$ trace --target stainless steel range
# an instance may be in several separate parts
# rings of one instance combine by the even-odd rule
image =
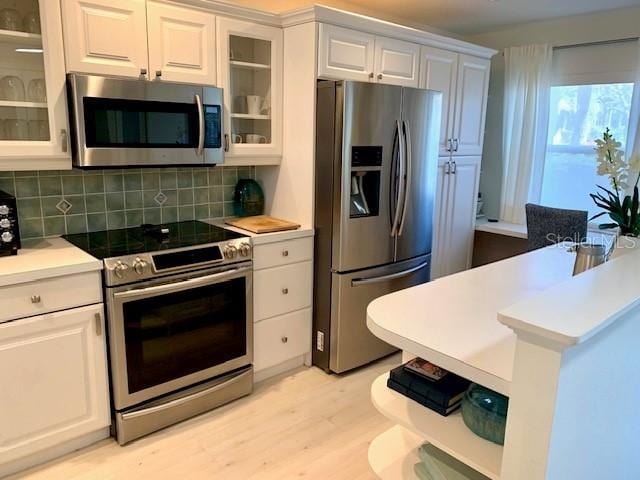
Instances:
[[[122,444],[250,393],[253,385],[252,251],[249,237],[201,222],[193,221],[169,224],[164,227],[146,227],[64,236],[67,240],[104,261],[104,281],[109,343],[111,379],[115,429],[118,442]]]

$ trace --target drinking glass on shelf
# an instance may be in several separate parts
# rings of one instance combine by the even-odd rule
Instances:
[[[5,122],[5,128],[7,139],[14,140],[29,140],[29,128],[28,124],[26,120],[18,119],[6,119]]]
[[[30,12],[25,15],[23,22],[24,26],[24,30],[28,33],[37,34],[41,34],[41,30],[40,17],[37,12]]]
[[[42,103],[46,102],[46,85],[44,79],[34,79],[29,82],[28,89],[28,97],[31,102]]]
[[[25,89],[23,81],[19,77],[13,76],[4,76],[0,81],[0,94],[2,99],[12,101],[25,101]]]
[[[19,12],[14,9],[7,8],[0,10],[0,29],[7,30],[17,31],[21,31],[23,27],[22,18]]]

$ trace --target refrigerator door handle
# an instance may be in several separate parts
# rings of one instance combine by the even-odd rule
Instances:
[[[407,212],[407,206],[409,199],[412,181],[412,159],[411,138],[409,124],[403,120],[403,129],[405,141],[406,142],[405,149],[406,154],[405,163],[406,184],[401,219],[398,231],[397,236],[402,236]]]
[[[401,215],[401,199],[404,199],[405,193],[405,185],[404,178],[406,174],[405,167],[406,169],[406,155],[405,148],[406,144],[404,136],[404,133],[399,120],[396,120],[396,127],[398,131],[399,141],[398,140],[399,150],[399,166],[400,168],[398,186],[398,191],[396,197],[396,207],[391,232],[392,237],[396,238]]]
[[[355,287],[379,283],[400,278],[404,277],[423,269],[429,265],[426,261],[418,265],[409,269],[399,272],[387,275],[358,279],[353,279],[350,286]]]

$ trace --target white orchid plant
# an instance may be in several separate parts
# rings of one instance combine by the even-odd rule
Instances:
[[[612,222],[601,224],[599,229],[620,228],[620,234],[635,237],[640,236],[640,203],[638,185],[640,178],[640,155],[633,156],[629,161],[625,161],[624,153],[621,149],[621,143],[617,141],[607,127],[601,139],[595,140],[598,165],[597,173],[602,176],[608,176],[611,187],[610,189],[597,185],[598,192],[590,195],[596,205],[605,210],[589,219],[592,220],[608,214]],[[633,195],[627,194],[634,176]]]

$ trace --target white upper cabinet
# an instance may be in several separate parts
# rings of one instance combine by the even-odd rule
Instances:
[[[449,155],[449,151],[451,147],[449,142],[453,135],[452,134],[454,122],[456,86],[458,62],[458,54],[449,51],[423,46],[421,52],[421,60],[420,87],[428,89],[440,91],[443,95],[442,102],[443,107],[439,149],[441,155]]]
[[[155,2],[148,2],[147,7],[148,39],[150,78],[180,82],[216,85],[216,64],[215,27],[216,17],[212,14]]]
[[[102,304],[89,306],[17,320],[0,324],[0,383],[2,387],[0,398],[0,417],[2,424],[0,431],[0,463],[7,462],[57,446],[111,425],[107,372],[105,333]]]
[[[282,105],[283,33],[282,29],[233,19],[217,17],[217,42],[219,51],[218,68],[218,84],[224,91],[225,165],[236,165],[279,164],[282,153]]]
[[[459,156],[482,155],[486,114],[490,69],[490,61],[466,55],[459,55],[456,101],[455,122],[453,133],[454,143],[454,154]]]
[[[64,34],[67,71],[95,74],[137,77],[148,70],[147,35],[147,21],[145,0],[62,0]]]
[[[59,2],[42,0],[38,2],[12,2],[21,21],[15,25],[15,30],[0,30],[0,170],[43,170],[72,168],[69,141],[63,44],[61,30],[61,12]]]
[[[482,154],[490,68],[489,60],[429,47],[422,47],[421,72],[420,87],[436,90],[443,93],[443,105],[440,150],[441,155],[469,156]]]
[[[368,81],[373,79],[375,46],[376,37],[362,32],[326,24],[320,24],[319,29],[318,62],[318,76],[322,77],[360,81]]]
[[[384,37],[376,37],[375,44],[374,71],[376,75],[376,80],[382,83],[399,85],[409,87],[418,87],[419,79],[420,46],[416,44]]]

